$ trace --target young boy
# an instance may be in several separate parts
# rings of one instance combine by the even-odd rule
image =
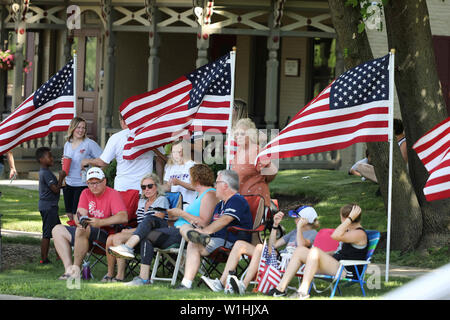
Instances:
[[[48,256],[50,241],[52,237],[52,228],[58,224],[61,224],[58,213],[58,204],[63,180],[66,174],[62,169],[59,173],[59,178],[57,181],[56,177],[49,168],[54,165],[54,160],[51,152],[48,147],[39,147],[36,152],[36,160],[40,163],[39,180],[39,202],[38,204],[43,223],[42,231],[41,252],[41,257],[40,264],[46,264],[50,263]]]

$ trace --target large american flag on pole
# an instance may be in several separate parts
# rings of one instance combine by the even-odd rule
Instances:
[[[345,148],[355,143],[362,142],[388,141],[389,129],[389,108],[393,106],[389,96],[390,81],[389,76],[389,55],[366,62],[342,74],[294,116],[290,123],[273,139],[264,147],[258,155],[257,160],[263,157],[270,158],[285,158],[340,149]]]
[[[129,129],[135,133],[125,146],[123,155],[124,159],[133,159],[148,151],[176,140],[190,132],[203,132],[213,129],[217,132],[225,133],[228,127],[232,100],[232,92],[234,68],[234,58],[230,52],[228,54],[213,62],[203,66],[191,73],[179,78],[168,85],[146,93],[129,98],[120,106],[120,111]]]
[[[5,153],[21,143],[34,139],[46,136],[51,132],[67,130],[71,120],[74,116],[74,84],[73,59],[60,70],[31,95],[8,116],[5,120],[0,123],[0,154]]]
[[[268,246],[265,242],[258,270],[257,283],[258,281],[257,291],[261,292],[265,294],[277,286],[280,282],[282,277],[282,273],[279,269],[279,263],[277,259],[277,255],[275,250],[273,246],[270,254]]]
[[[424,194],[428,202],[441,199],[450,198],[450,117],[449,117],[434,127],[415,143],[413,147],[426,168],[430,174],[428,179],[424,188]]]

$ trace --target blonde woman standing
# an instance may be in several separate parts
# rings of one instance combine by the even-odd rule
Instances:
[[[74,117],[71,122],[68,130],[66,139],[67,141],[64,146],[64,157],[71,158],[71,162],[69,171],[65,179],[66,185],[63,190],[66,213],[70,220],[73,220],[73,216],[76,212],[79,198],[81,193],[87,186],[86,181],[82,180],[81,169],[81,160],[88,158],[97,158],[102,152],[101,147],[94,141],[87,137],[87,125],[86,120],[80,117]]]

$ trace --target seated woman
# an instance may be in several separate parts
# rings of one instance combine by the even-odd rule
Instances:
[[[303,278],[300,286],[295,295],[296,298],[303,299],[309,298],[308,292],[312,281],[316,273],[326,274],[334,276],[338,270],[340,260],[362,260],[366,259],[368,239],[365,231],[360,224],[361,216],[361,208],[355,204],[349,204],[342,207],[340,211],[341,224],[335,229],[331,236],[335,240],[340,241],[340,249],[332,255],[314,247],[310,249],[303,247],[298,247],[295,251],[281,280],[277,287],[267,293],[268,295],[277,296],[281,296],[286,295],[286,289],[290,281],[295,275],[302,264],[305,264]],[[344,269],[343,276],[347,277],[351,277],[356,273],[354,267],[352,266]],[[362,272],[358,266],[358,272]]]
[[[245,241],[239,240],[234,245],[227,260],[224,270],[220,279],[213,280],[203,276],[202,278],[211,290],[216,292],[223,291],[226,293],[235,293],[244,294],[246,289],[251,281],[254,280],[257,274],[263,248],[263,244],[253,245]],[[280,223],[285,214],[281,211],[274,215],[273,227],[269,239],[268,246],[270,249],[273,245],[277,249],[286,245],[286,247],[296,247],[300,246],[311,247],[317,233],[316,229],[319,227],[316,210],[309,206],[303,206],[296,210],[290,210],[289,216],[295,218],[296,228],[281,238],[276,240],[277,231]],[[236,269],[242,255],[252,256],[243,281],[241,281],[234,275],[229,275],[229,272]]]
[[[138,208],[136,212],[138,225],[142,223],[147,216],[152,222],[160,227],[167,226],[168,215],[162,212],[158,212],[152,208],[162,208],[169,209],[169,204],[168,200],[164,195],[164,193],[158,177],[156,174],[148,174],[142,178],[141,182],[142,194],[138,204]],[[106,246],[108,266],[108,273],[103,277],[102,282],[119,282],[123,281],[126,266],[124,259],[117,259],[117,274],[113,278],[114,268],[116,260],[115,256],[108,253],[108,248],[125,243],[133,234],[136,228],[124,229],[120,232],[109,236],[107,242]]]
[[[180,242],[182,234],[186,237],[185,232],[193,228],[192,224],[203,227],[209,224],[211,220],[213,211],[218,201],[215,194],[215,189],[212,187],[215,181],[213,172],[206,164],[196,164],[190,168],[191,183],[199,195],[184,211],[178,208],[168,209],[169,216],[179,217],[175,222],[173,227],[161,227],[155,228],[147,216],[143,222],[139,224],[136,230],[126,243],[118,246],[110,248],[112,254],[118,257],[129,259],[134,258],[134,248],[140,241],[141,266],[140,271],[140,275],[126,285],[138,286],[150,283],[150,266],[154,253],[154,247],[163,248],[163,249]]]

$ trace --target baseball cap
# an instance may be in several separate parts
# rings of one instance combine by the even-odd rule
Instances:
[[[314,208],[310,206],[302,206],[294,210],[290,210],[288,213],[290,217],[297,218],[299,217],[307,219],[308,223],[313,223],[314,221],[318,216]]]
[[[93,178],[96,178],[100,180],[104,179],[105,177],[103,170],[97,167],[91,167],[87,172],[86,177],[86,181],[88,181]]]

